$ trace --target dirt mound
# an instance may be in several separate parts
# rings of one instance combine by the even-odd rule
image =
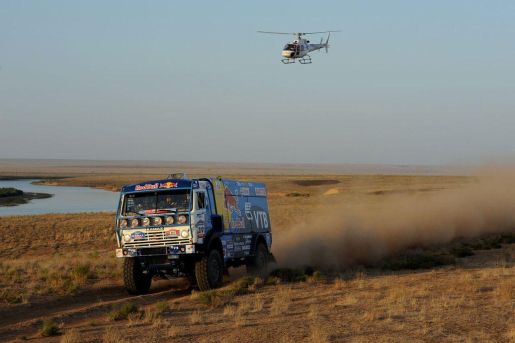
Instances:
[[[340,183],[340,181],[332,179],[304,179],[302,180],[298,180],[290,181],[293,183],[300,186],[312,186],[331,185]]]

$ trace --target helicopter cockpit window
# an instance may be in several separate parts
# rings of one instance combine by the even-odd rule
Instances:
[[[298,49],[296,44],[287,44],[286,46],[285,44],[284,50],[293,51],[297,50]]]

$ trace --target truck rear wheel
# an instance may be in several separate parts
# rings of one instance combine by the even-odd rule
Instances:
[[[260,242],[257,246],[255,254],[247,264],[247,273],[258,276],[263,278],[267,277],[268,271],[268,250],[264,244]]]
[[[152,280],[152,276],[149,274],[144,274],[139,261],[135,258],[124,258],[123,273],[124,284],[125,288],[129,294],[134,295],[146,294],[149,290],[151,285]]]
[[[196,262],[195,267],[195,274],[198,287],[200,291],[204,291],[220,287],[223,282],[223,277],[224,269],[222,255],[218,249],[211,249],[208,254],[202,257],[200,261]]]

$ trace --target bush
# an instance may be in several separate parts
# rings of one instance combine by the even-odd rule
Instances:
[[[382,269],[390,270],[417,269],[427,269],[439,266],[454,264],[455,260],[454,256],[449,254],[429,251],[424,251],[419,250],[415,251],[407,251],[396,256],[388,258],[383,261]]]
[[[216,289],[212,290],[201,292],[196,295],[197,299],[202,303],[210,306],[217,307],[222,306],[228,303],[238,294],[237,290],[233,289]]]
[[[502,243],[507,244],[511,244],[515,243],[515,233],[510,233],[512,234],[503,234],[501,235],[502,241]]]
[[[48,320],[44,321],[40,332],[41,336],[46,337],[59,335],[60,331],[59,328],[56,323],[51,320]]]
[[[473,250],[469,247],[465,245],[460,245],[451,249],[451,253],[456,257],[460,258],[474,255],[474,254]]]
[[[9,187],[10,188],[0,188],[0,197],[1,197],[20,196],[24,194],[24,192],[18,189]]]
[[[280,268],[273,270],[270,274],[271,277],[275,277],[280,279],[283,282],[302,282],[307,280],[307,275],[302,271],[297,269],[285,268]]]
[[[156,312],[157,315],[161,315],[168,311],[169,309],[169,304],[165,301],[160,301],[155,304]]]
[[[138,310],[137,306],[131,303],[122,305],[119,309],[117,309],[112,311],[109,315],[110,319],[115,321],[119,320],[123,320],[128,318],[129,314],[138,312]]]
[[[324,282],[327,280],[326,276],[321,273],[323,272],[317,271],[316,271],[312,273],[312,275],[307,278],[307,281],[310,283],[315,283]]]

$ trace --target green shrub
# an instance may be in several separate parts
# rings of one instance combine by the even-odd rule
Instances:
[[[460,246],[453,247],[451,250],[452,255],[453,255],[456,257],[461,258],[474,255],[474,254],[473,250],[469,247],[465,245],[458,245]]]
[[[318,271],[313,272],[312,275],[307,278],[307,281],[311,283],[315,283],[324,282],[327,280],[326,276],[322,274],[323,273],[317,270]]]
[[[306,281],[307,277],[307,275],[302,271],[298,269],[286,268],[280,268],[273,270],[270,274],[271,277],[275,277],[280,279],[283,282],[301,282]]]
[[[0,197],[1,197],[20,196],[24,194],[24,192],[20,190],[15,188],[10,187],[8,188],[0,188]]]
[[[169,310],[169,306],[168,302],[164,301],[160,301],[155,304],[156,312],[157,315],[161,315]]]
[[[211,290],[198,293],[196,297],[198,298],[200,302],[204,304],[209,306],[216,307],[222,306],[228,303],[238,294],[243,294],[238,292],[236,289],[214,289],[216,290]]]
[[[454,264],[455,260],[454,256],[447,253],[442,253],[430,251],[416,250],[418,251],[407,251],[395,256],[388,258],[383,261],[382,268],[389,270],[416,269],[427,269],[439,266]]]
[[[507,244],[511,244],[515,243],[515,233],[510,233],[512,234],[503,234],[501,235],[502,241],[502,243]]]
[[[127,319],[129,315],[129,314],[138,312],[138,310],[137,306],[131,303],[129,303],[123,305],[119,308],[112,311],[109,315],[110,319],[115,321]]]
[[[47,320],[43,322],[42,327],[40,331],[41,336],[46,337],[59,335],[60,331],[59,328],[56,323],[51,320]]]
[[[234,290],[239,294],[243,294],[248,292],[250,286],[254,284],[255,280],[255,278],[251,276],[244,276],[237,280],[232,283],[229,287],[230,288]]]

